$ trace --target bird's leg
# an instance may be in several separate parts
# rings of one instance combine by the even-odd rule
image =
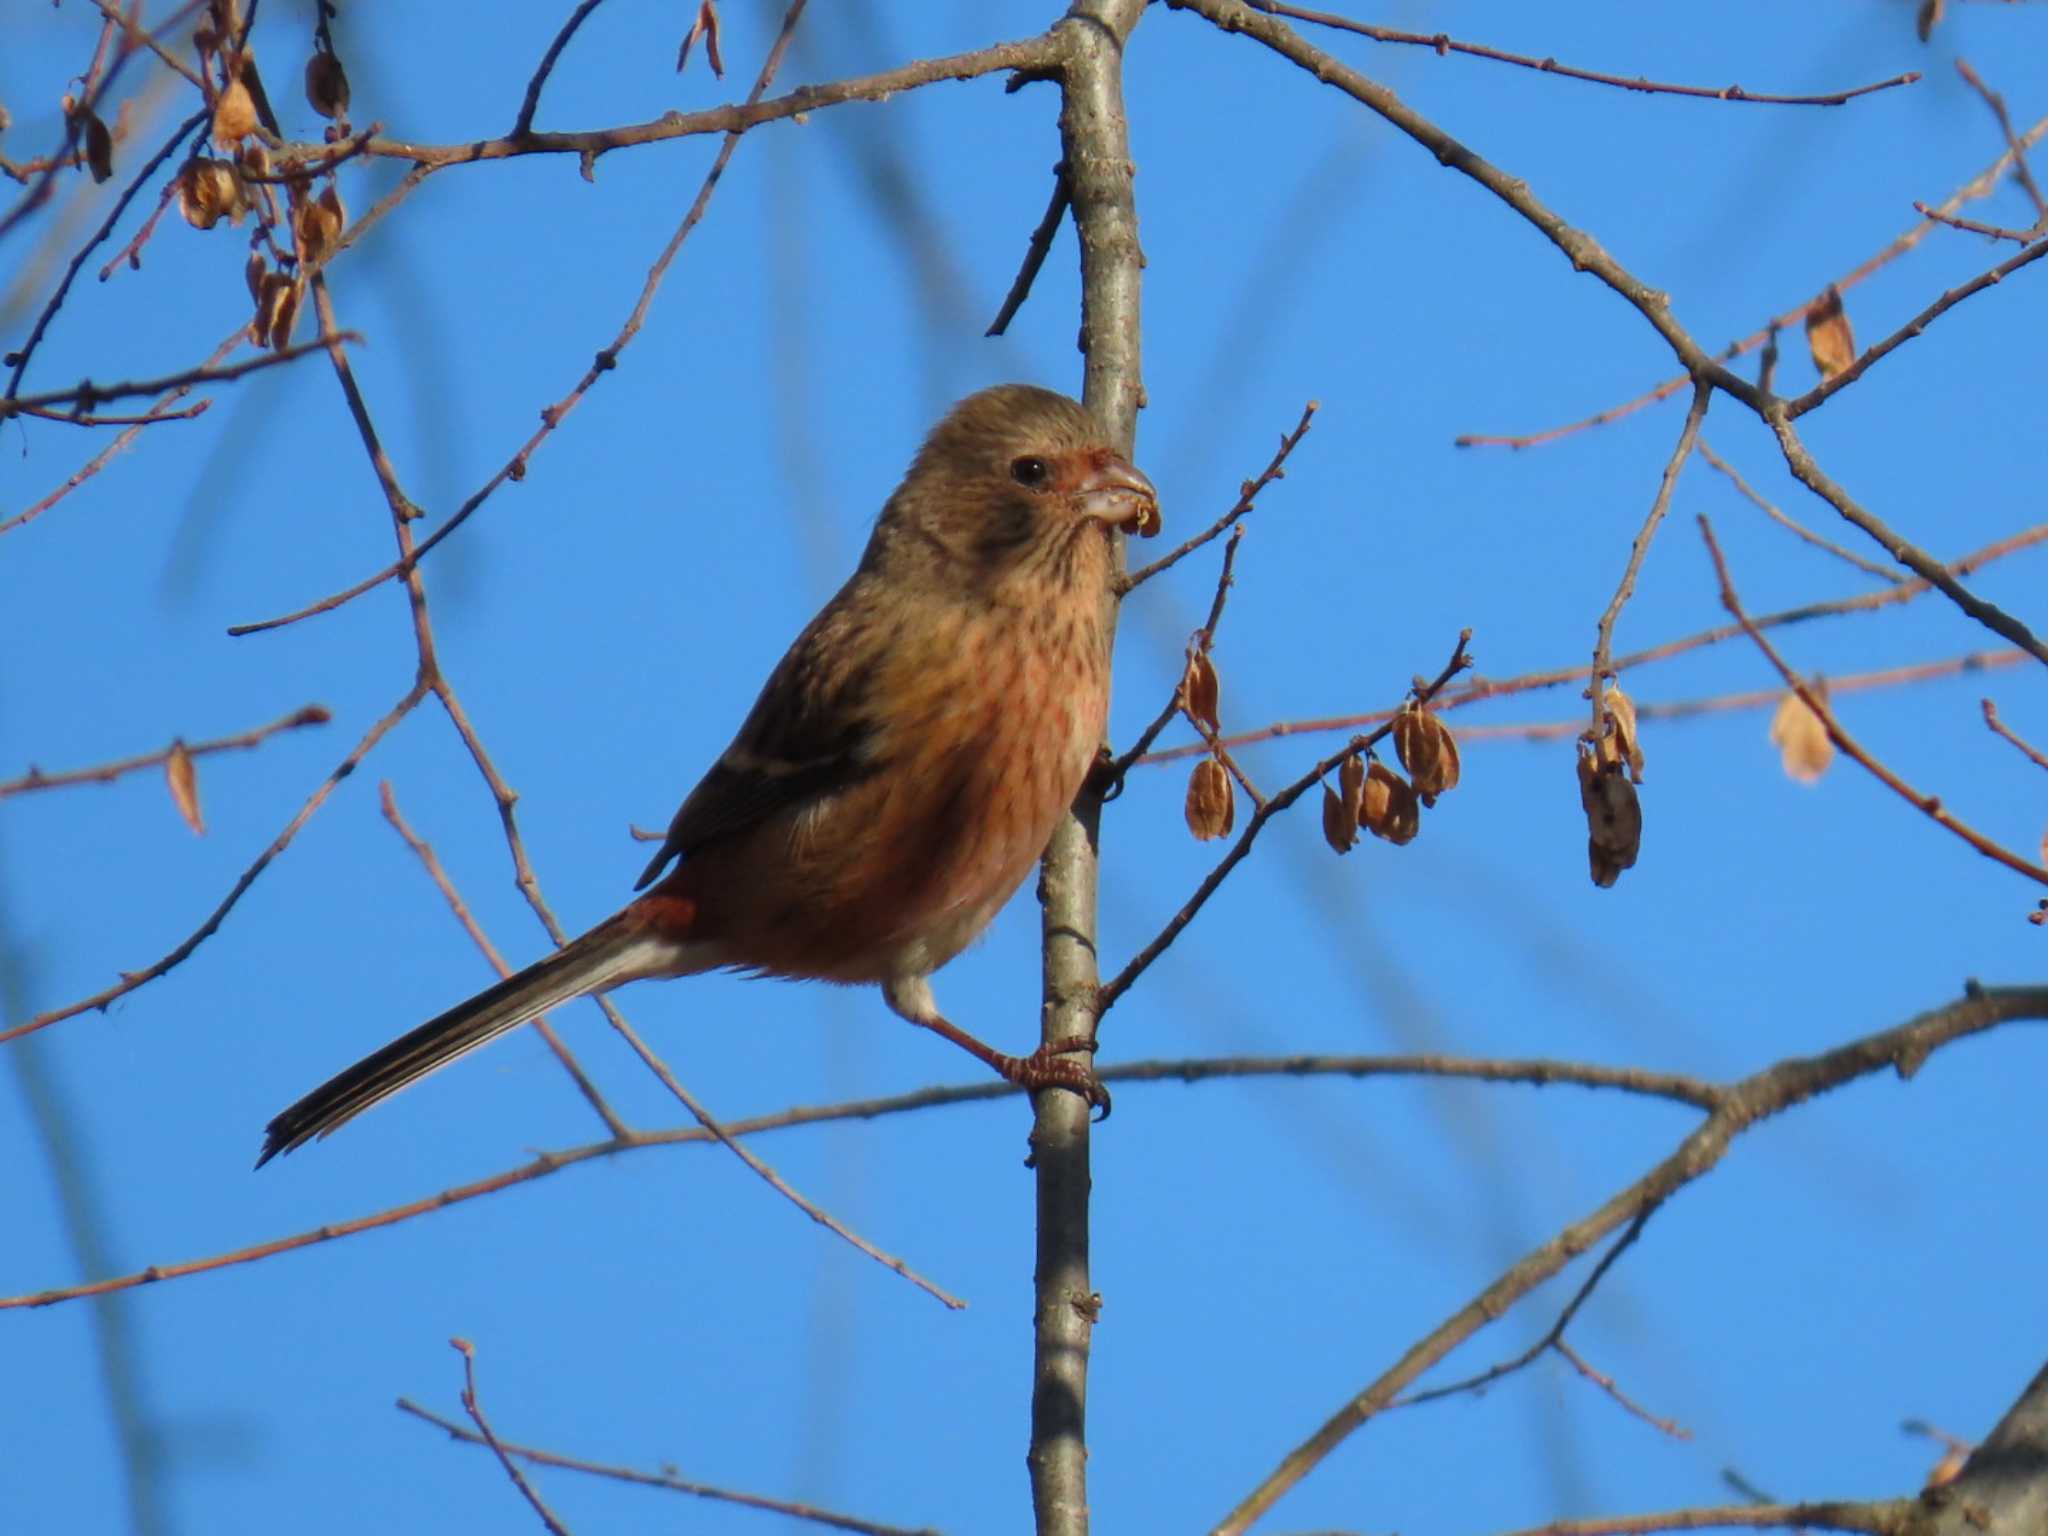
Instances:
[[[1031,1091],[1054,1087],[1069,1089],[1085,1098],[1101,1119],[1106,1119],[1111,1109],[1111,1096],[1095,1075],[1091,1065],[1063,1059],[1066,1052],[1095,1050],[1093,1040],[1071,1039],[1043,1045],[1026,1057],[1000,1052],[950,1022],[939,1013],[929,983],[923,976],[890,981],[884,985],[885,1000],[899,1016],[948,1040],[983,1062],[1004,1080]]]

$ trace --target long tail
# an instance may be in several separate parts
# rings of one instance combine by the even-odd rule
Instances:
[[[693,968],[679,963],[679,944],[673,939],[651,933],[644,923],[632,921],[631,907],[543,959],[414,1029],[316,1088],[270,1121],[257,1167],[316,1138],[323,1137],[347,1121],[432,1072],[563,1002],[649,975],[672,975]]]

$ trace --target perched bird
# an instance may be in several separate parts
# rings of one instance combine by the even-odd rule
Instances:
[[[1157,532],[1157,494],[1078,403],[1041,388],[1007,384],[966,398],[932,431],[879,517],[856,572],[803,631],[774,670],[732,744],[685,800],[636,887],[647,892],[565,947],[413,1030],[311,1092],[271,1121],[258,1165],[327,1133],[415,1080],[565,1001],[633,981],[727,969],[760,975],[879,985],[892,1011],[957,1043],[1014,1084],[1070,1087],[1107,1106],[1092,1071],[1042,1048],[1023,1058],[997,1052],[940,1015],[928,978],[976,938],[1030,872],[1091,768],[1104,738],[1110,674],[1109,595],[1116,531]]]

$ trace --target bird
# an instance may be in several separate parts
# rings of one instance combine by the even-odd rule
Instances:
[[[1046,388],[1009,383],[964,398],[932,429],[878,516],[858,566],[777,663],[730,745],[684,800],[624,908],[551,954],[433,1018],[317,1087],[269,1121],[257,1167],[326,1134],[419,1079],[562,1003],[634,981],[720,971],[878,987],[893,1013],[964,1048],[1010,1083],[1075,1090],[1106,1114],[1107,1092],[1061,1041],[1020,1057],[994,1050],[941,1015],[929,978],[979,936],[1035,866],[1105,743],[1119,533],[1157,534],[1158,493],[1081,404]]]

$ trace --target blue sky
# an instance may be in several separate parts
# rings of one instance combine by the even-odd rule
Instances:
[[[163,1531],[534,1526],[494,1463],[391,1408],[400,1395],[460,1418],[454,1334],[474,1340],[485,1407],[507,1439],[950,1532],[1025,1530],[1032,1201],[1020,1101],[764,1137],[756,1148],[800,1189],[972,1305],[953,1314],[817,1228],[715,1149],[634,1152],[381,1231],[119,1297],[0,1316],[7,1530],[129,1529],[113,1397],[134,1415]],[[924,428],[961,393],[1012,377],[1078,391],[1076,257],[1067,229],[1008,339],[983,339],[1050,189],[1057,93],[986,78],[750,133],[620,366],[425,568],[444,668],[508,782],[543,890],[572,929],[613,911],[645,860],[628,827],[660,825],[724,744],[783,646],[843,576]],[[1639,317],[1475,185],[1253,43],[1155,6],[1128,54],[1150,397],[1137,444],[1175,540],[1221,514],[1313,397],[1317,424],[1251,521],[1217,648],[1226,729],[1388,707],[1471,626],[1480,672],[1497,679],[1583,661],[1680,426],[1682,399],[1528,453],[1455,449],[1458,433],[1527,431],[1590,415],[1672,374],[1671,354]],[[1984,982],[2040,976],[2036,896],[1843,762],[1811,789],[1785,779],[1754,710],[1648,726],[1643,859],[1611,892],[1591,887],[1568,742],[1479,741],[1416,844],[1330,857],[1304,800],[1106,1022],[1103,1061],[1309,1051],[1549,1056],[1730,1078],[1894,1024]],[[2048,1355],[2048,1321],[2012,1299],[2048,1256],[2031,1146],[2048,1043],[2021,1025],[1942,1053],[1911,1083],[1872,1078],[1759,1130],[1653,1220],[1572,1331],[1590,1361],[1692,1438],[1663,1436],[1549,1359],[1488,1392],[1375,1420],[1261,1527],[1462,1532],[1725,1499],[1724,1466],[1783,1498],[1908,1492],[1936,1455],[1901,1419],[1981,1435]],[[0,935],[9,1021],[86,996],[187,937],[414,674],[406,604],[394,588],[277,633],[228,638],[387,563],[389,522],[330,373],[312,359],[219,388],[204,418],[160,427],[38,520],[0,537],[0,779],[230,734],[318,701],[334,722],[199,763],[205,837],[182,825],[157,774],[0,801]],[[489,793],[432,706],[383,741],[185,965],[113,1005],[12,1045],[0,1116],[6,1295],[201,1257],[390,1207],[598,1137],[602,1129],[528,1030],[256,1176],[263,1122],[327,1074],[488,981],[490,973],[377,807],[382,781],[515,963],[542,953]],[[1617,1095],[1385,1079],[1126,1087],[1096,1139],[1091,1499],[1102,1530],[1205,1529],[1335,1407],[1516,1258],[1668,1154],[1695,1116]],[[1365,16],[1626,75],[1801,93],[1925,70],[1922,83],[1825,110],[1641,96],[1422,50],[1315,34],[1593,234],[1712,347],[1823,290],[1993,160],[1998,128],[1952,64],[1966,55],[2026,126],[2048,110],[2042,7],[1960,4],[1923,47],[1904,3],[1670,11],[1611,3],[1539,8],[1474,1]],[[620,325],[716,150],[699,138],[575,162],[539,156],[440,174],[332,272],[357,371],[404,484],[435,526],[507,459]],[[1903,533],[1948,558],[2039,522],[2041,265],[1960,306],[1801,425],[1830,474]],[[634,1024],[721,1117],[974,1080],[973,1065],[857,992],[709,978],[618,995]],[[336,27],[360,123],[431,143],[502,133],[564,6],[383,18],[346,5]],[[190,367],[246,314],[240,238],[171,215],[134,271],[78,286],[27,373],[29,391]],[[1979,698],[2048,743],[2048,696],[2029,667],[1841,697],[1843,720],[1905,777],[2024,853],[2043,833],[2043,775],[1983,729]],[[1721,621],[1694,515],[1710,514],[1753,611],[1853,595],[1874,581],[1788,537],[1695,460],[1616,634],[1626,652]],[[540,127],[599,127],[738,98],[767,44],[770,9],[727,0],[727,81],[671,69],[683,7],[618,0],[596,12],[548,87]],[[1182,765],[1142,770],[1106,817],[1101,951],[1112,969],[1156,932],[1221,853],[1185,833]],[[1038,30],[1056,7],[814,5],[782,82],[821,81]],[[6,0],[0,153],[40,154],[97,30],[89,7]],[[1125,611],[1112,735],[1125,742],[1159,709],[1214,589],[1214,548],[1140,591]],[[1795,666],[1830,676],[1957,656],[1999,643],[1936,598],[1779,633]],[[936,985],[951,1018],[1011,1050],[1036,1039],[1036,908],[1027,890]],[[125,144],[107,189],[67,176],[50,211],[0,244],[0,332],[18,346],[49,279],[137,162]],[[536,1481],[572,1529],[770,1530],[777,1518],[542,1470]],[[2015,249],[1941,230],[1848,296],[1863,343]],[[36,502],[101,446],[92,431],[19,420],[0,427],[0,518]],[[1829,537],[1857,537],[1788,478],[1762,425],[1723,397],[1704,436],[1767,496]],[[558,1016],[566,1038],[634,1125],[678,1124],[675,1108],[585,1003]],[[1730,643],[1630,675],[1644,704],[1773,686],[1763,658]],[[288,129],[317,131],[294,85],[311,27],[305,7],[267,0],[255,41]],[[1452,1358],[1447,1380],[1538,1337],[1583,1275],[1582,1263]],[[1584,706],[1568,687],[1458,712],[1459,726],[1566,719]],[[1974,590],[2039,622],[2037,551],[1986,568]],[[1263,786],[1291,780],[1335,738],[1285,738],[1242,754]],[[136,143],[155,145],[188,102],[138,99]],[[2033,218],[2010,184],[1966,212],[2008,226]],[[356,214],[394,179],[359,163],[340,182]],[[1780,387],[1813,382],[1793,332]]]

